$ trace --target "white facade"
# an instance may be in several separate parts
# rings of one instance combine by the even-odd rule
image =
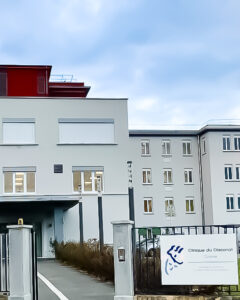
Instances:
[[[240,145],[236,139],[240,134],[240,126],[207,126],[198,131],[170,131],[128,130],[127,99],[112,99],[28,97],[24,98],[0,97],[0,170],[1,174],[0,195],[0,222],[1,226],[17,222],[17,218],[23,218],[26,223],[35,224],[39,234],[40,256],[52,256],[50,244],[57,236],[66,241],[79,241],[80,235],[79,206],[78,202],[80,198],[78,184],[82,184],[83,230],[84,240],[99,238],[99,226],[98,195],[96,185],[96,176],[101,173],[104,239],[105,243],[112,243],[112,230],[111,221],[129,219],[128,180],[127,161],[133,161],[133,177],[135,216],[136,226],[164,226],[187,225],[214,224],[238,224],[240,212],[240,180],[237,169],[240,164]],[[223,142],[223,136],[231,139]],[[54,173],[54,166],[58,169],[59,173]],[[225,178],[225,172],[229,178]]]

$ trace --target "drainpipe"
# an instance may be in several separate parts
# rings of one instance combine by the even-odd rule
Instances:
[[[205,212],[204,205],[203,188],[202,171],[202,157],[201,148],[200,137],[201,136],[197,135],[198,147],[198,156],[199,170],[200,186],[200,196],[201,204],[202,220],[202,225],[205,226]]]

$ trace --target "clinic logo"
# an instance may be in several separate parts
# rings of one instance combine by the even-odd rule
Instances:
[[[165,263],[165,272],[168,276],[170,272],[171,272],[176,268],[183,264],[183,262],[179,257],[184,248],[183,248],[180,246],[178,246],[172,245],[167,252],[167,255],[168,257]]]

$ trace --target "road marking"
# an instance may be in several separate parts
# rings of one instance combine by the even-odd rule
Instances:
[[[38,271],[38,276],[47,286],[60,300],[70,300],[62,294],[49,280],[40,273]]]

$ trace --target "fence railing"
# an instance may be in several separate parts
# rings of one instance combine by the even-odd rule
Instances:
[[[9,243],[8,234],[6,233],[2,234],[0,234],[0,292],[4,293],[5,292],[9,292]]]
[[[193,286],[189,285],[179,286],[170,285],[172,286],[162,285],[161,279],[160,240],[160,236],[165,235],[190,235],[213,234],[224,234],[235,233],[239,242],[240,238],[240,225],[210,225],[208,226],[187,226],[165,227],[151,227],[133,228],[133,250],[134,272],[134,288],[136,294],[154,294],[167,295],[171,294],[184,295],[204,294],[211,295],[215,294],[220,295],[240,295],[240,286]],[[240,245],[238,243],[238,250]]]

